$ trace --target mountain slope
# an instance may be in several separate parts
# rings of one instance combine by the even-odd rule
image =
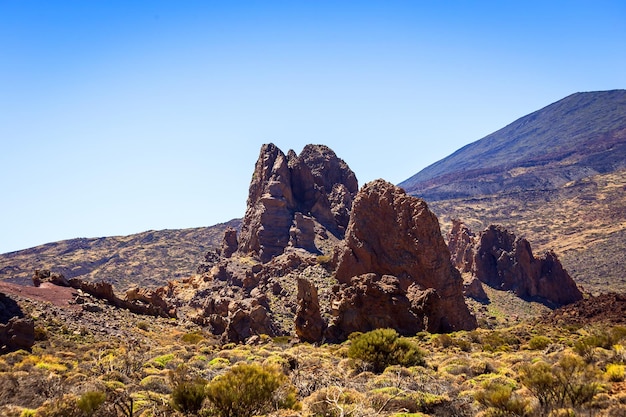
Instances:
[[[117,291],[134,286],[151,287],[164,285],[168,280],[184,278],[194,274],[204,255],[209,249],[220,245],[225,231],[228,227],[239,228],[241,221],[236,219],[229,222],[207,227],[177,230],[148,231],[134,235],[96,238],[80,238],[51,243],[23,250],[0,255],[0,279],[18,283],[29,283],[35,269],[47,269],[64,274],[68,278],[79,277],[90,282],[103,280],[113,283]]]
[[[502,192],[553,189],[572,181],[598,174],[607,173],[626,167],[626,89],[598,92],[576,93],[520,119],[482,139],[465,146],[449,156],[431,165],[400,184],[407,192],[431,201],[491,194]]]

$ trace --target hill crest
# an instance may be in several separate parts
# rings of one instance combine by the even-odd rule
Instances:
[[[557,188],[569,182],[594,175],[610,172],[626,167],[626,90],[576,93],[521,118],[482,139],[466,145],[449,156],[433,164],[399,184],[409,193],[432,201],[492,194],[504,191],[514,191]]]

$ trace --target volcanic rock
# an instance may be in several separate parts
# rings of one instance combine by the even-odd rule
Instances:
[[[448,248],[450,252],[453,265],[462,273],[471,271],[473,263],[473,251],[475,243],[475,235],[464,223],[457,219],[452,219],[452,228],[447,235],[448,244]]]
[[[59,286],[70,287],[69,281],[65,277],[65,276],[59,273],[53,272],[47,269],[41,270],[37,269],[32,277],[33,285],[38,287],[45,282],[49,282],[55,285]]]
[[[517,237],[500,226],[492,225],[479,234],[474,251],[472,273],[484,283],[496,289],[513,291],[521,298],[538,297],[556,305],[564,305],[582,299],[582,294],[571,277],[563,267],[555,253],[550,251],[540,258],[534,258],[529,242],[525,239]]]
[[[220,251],[222,256],[226,258],[231,257],[233,253],[237,250],[238,246],[237,231],[232,228],[228,228],[225,232]]]
[[[33,345],[35,340],[34,327],[34,323],[32,319],[25,316],[16,301],[0,292],[0,353],[5,353],[20,349],[25,349],[29,350]]]
[[[312,228],[309,220],[313,219],[341,240],[347,224],[352,201],[358,189],[358,184],[355,176],[344,161],[338,158],[332,150],[322,145],[307,145],[298,157],[292,150],[287,156],[273,144],[264,144],[261,149],[255,168],[250,186],[246,212],[240,234],[238,251],[243,254],[251,254],[257,256],[263,263],[284,252],[288,245],[312,251],[317,250],[311,235]]]
[[[400,188],[383,180],[376,180],[365,185],[359,192],[354,201],[351,215],[344,242],[340,251],[336,277],[344,286],[345,295],[338,295],[339,299],[356,299],[366,305],[379,302],[381,296],[389,300],[381,305],[395,310],[395,302],[409,306],[401,297],[406,297],[413,309],[402,325],[407,329],[421,328],[427,322],[427,330],[437,332],[476,328],[476,318],[470,314],[463,297],[462,279],[450,260],[450,254],[441,235],[437,218],[428,208],[426,202],[418,198],[409,196]],[[336,320],[337,326],[346,326],[346,332],[351,326],[350,310],[345,310],[344,317]],[[383,275],[391,275],[398,281],[392,286],[387,279],[382,280]],[[386,285],[384,291],[376,289],[379,277]],[[425,298],[426,291],[432,294]],[[419,301],[420,306],[416,308],[415,303]],[[436,305],[435,309],[427,308]]]
[[[463,292],[464,296],[472,298],[477,301],[482,302],[488,302],[489,298],[484,289],[482,284],[480,280],[474,276],[470,276],[470,278],[464,279],[463,286]]]
[[[368,273],[352,278],[350,285],[342,287],[336,286],[331,312],[332,317],[326,333],[327,340],[338,341],[344,340],[353,332],[365,332],[380,328],[394,328],[402,335],[411,335],[425,329],[423,317],[414,309],[406,291],[402,286],[398,278],[390,275],[380,275],[373,273]]]
[[[300,340],[307,342],[317,342],[322,340],[326,324],[321,315],[317,289],[310,281],[304,278],[298,277],[297,282],[298,287],[297,298],[298,305],[295,318],[295,331]]]

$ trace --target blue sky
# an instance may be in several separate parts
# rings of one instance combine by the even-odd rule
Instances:
[[[360,185],[379,177],[398,184],[437,160],[527,114],[575,92],[626,88],[626,3],[622,1],[364,1],[218,2],[206,1],[56,1],[0,0],[0,254],[67,238],[124,235],[148,230],[208,226],[244,215],[249,180],[262,143],[273,142],[284,150],[300,151],[306,143],[322,143],[331,147],[355,171]]]

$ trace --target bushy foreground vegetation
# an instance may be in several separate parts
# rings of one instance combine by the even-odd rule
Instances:
[[[424,333],[402,338],[394,330],[384,329],[354,335],[343,344],[316,346],[290,343],[286,338],[257,337],[250,345],[220,344],[211,336],[198,329],[180,327],[171,321],[160,319],[153,322],[139,321],[136,325],[137,339],[116,340],[61,328],[53,321],[38,320],[39,340],[31,352],[19,351],[0,356],[0,416],[33,417],[124,416],[128,417],[189,416],[241,417],[250,416],[393,416],[397,417],[440,416],[626,416],[625,348],[626,327],[557,328],[532,326],[525,324],[494,330],[480,330],[442,335]]]

